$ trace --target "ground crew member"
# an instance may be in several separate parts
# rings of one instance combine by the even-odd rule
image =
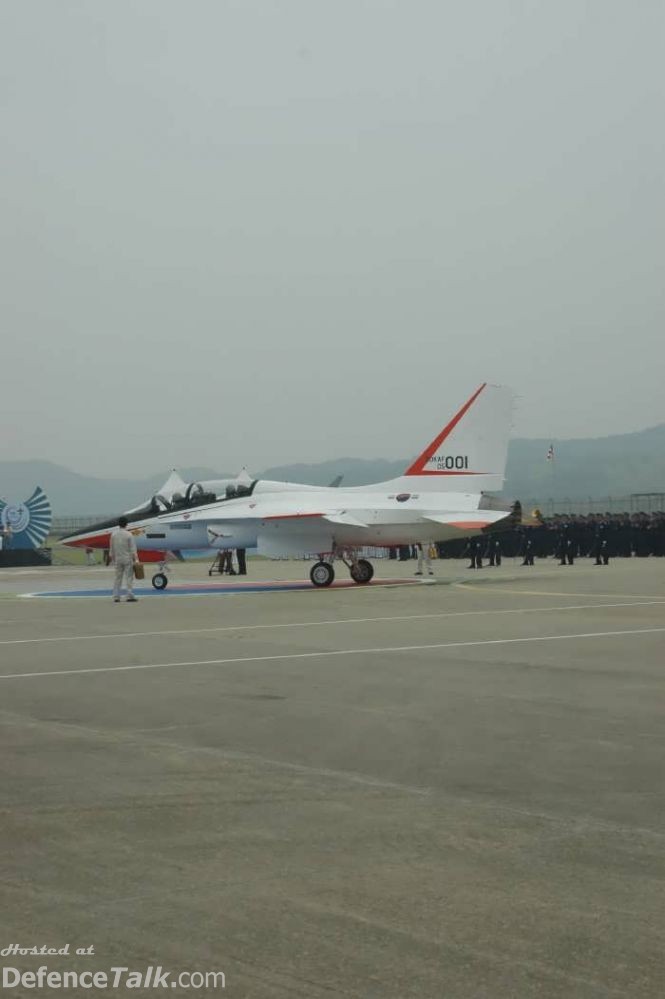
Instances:
[[[534,561],[533,540],[529,535],[525,535],[521,551],[523,558],[522,566],[534,566]]]
[[[246,549],[242,548],[238,548],[236,551],[237,560],[238,562],[238,575],[247,575],[246,562]]]
[[[574,540],[569,534],[567,524],[559,536],[556,554],[560,557],[559,565],[574,565],[575,545]]]
[[[607,539],[602,536],[599,532],[595,537],[593,546],[590,555],[595,557],[595,565],[602,565],[600,564],[609,565],[609,548]]]
[[[224,549],[220,554],[220,574],[237,575],[233,565],[232,549]]]
[[[467,549],[467,553],[471,559],[468,568],[479,569],[483,567],[482,556],[481,542],[476,539],[471,539],[468,544]]]
[[[423,576],[423,566],[426,567],[428,575],[433,576],[430,548],[430,544],[428,541],[427,543],[417,544],[418,558],[416,576]]]
[[[124,579],[127,592],[127,602],[136,602],[137,598],[133,595],[134,566],[138,561],[136,542],[134,537],[127,529],[128,520],[125,516],[121,516],[118,521],[118,529],[112,533],[110,541],[109,560],[114,564],[115,572],[113,595],[114,602],[119,602]]]
[[[489,560],[489,566],[500,566],[502,561],[501,544],[498,538],[489,538],[485,554],[485,555]]]

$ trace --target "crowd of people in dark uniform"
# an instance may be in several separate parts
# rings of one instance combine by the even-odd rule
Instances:
[[[529,524],[515,522],[507,529],[498,530],[478,539],[445,542],[437,546],[440,558],[458,558],[469,556],[470,564],[477,568],[485,564],[500,564],[501,557],[522,557],[524,565],[533,565],[535,558],[558,557],[560,564],[573,564],[576,558],[593,558],[597,564],[608,564],[610,558],[665,556],[665,511],[652,513],[580,514],[546,517],[534,516]]]
[[[537,511],[523,524],[520,511],[515,511],[510,527],[497,529],[482,537],[447,541],[436,545],[438,557],[444,559],[470,558],[469,568],[501,565],[502,558],[521,557],[523,565],[534,565],[536,558],[557,558],[560,564],[571,565],[579,558],[593,558],[596,564],[607,565],[612,557],[665,557],[665,511],[648,513],[560,514],[544,518]],[[407,547],[391,550],[390,556],[402,560],[417,557],[417,550]]]

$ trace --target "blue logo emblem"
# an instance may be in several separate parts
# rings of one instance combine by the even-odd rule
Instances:
[[[0,525],[8,536],[8,546],[17,549],[30,549],[40,547],[47,538],[51,526],[52,514],[50,503],[47,496],[41,488],[37,487],[30,498],[26,502],[17,504],[0,499]]]

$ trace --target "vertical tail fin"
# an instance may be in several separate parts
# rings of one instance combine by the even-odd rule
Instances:
[[[513,393],[508,388],[483,383],[404,473],[404,479],[419,479],[418,486],[425,489],[424,482],[432,483],[426,487],[438,490],[470,491],[477,492],[490,489],[500,489],[504,483],[508,443],[512,421]]]
[[[490,490],[501,490],[504,481],[509,437],[511,428],[514,397],[510,389],[483,383],[399,478],[389,484],[403,490],[466,492],[477,493]]]

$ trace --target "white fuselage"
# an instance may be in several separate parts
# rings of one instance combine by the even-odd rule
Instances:
[[[131,511],[129,531],[136,537],[137,548],[155,553],[214,548],[257,548],[261,554],[328,554],[366,546],[387,547],[476,535],[509,516],[508,508],[500,509],[485,499],[484,492],[503,487],[513,399],[511,390],[483,383],[401,475],[390,481],[352,488],[314,487],[296,483],[256,480],[243,476],[234,481],[226,480],[186,484],[174,472],[146,508]],[[87,532],[64,540],[64,544],[107,547],[114,521],[94,525]],[[323,576],[315,585],[329,585],[333,578]]]
[[[268,552],[275,550],[311,552],[326,552],[338,548],[369,546],[392,546],[432,541],[442,541],[480,533],[482,528],[506,518],[509,510],[480,509],[482,494],[425,491],[397,492],[393,483],[386,483],[385,491],[376,486],[341,489],[307,487],[297,484],[259,481],[251,495],[233,499],[226,499],[190,510],[170,512],[132,525],[139,549],[255,548]]]

